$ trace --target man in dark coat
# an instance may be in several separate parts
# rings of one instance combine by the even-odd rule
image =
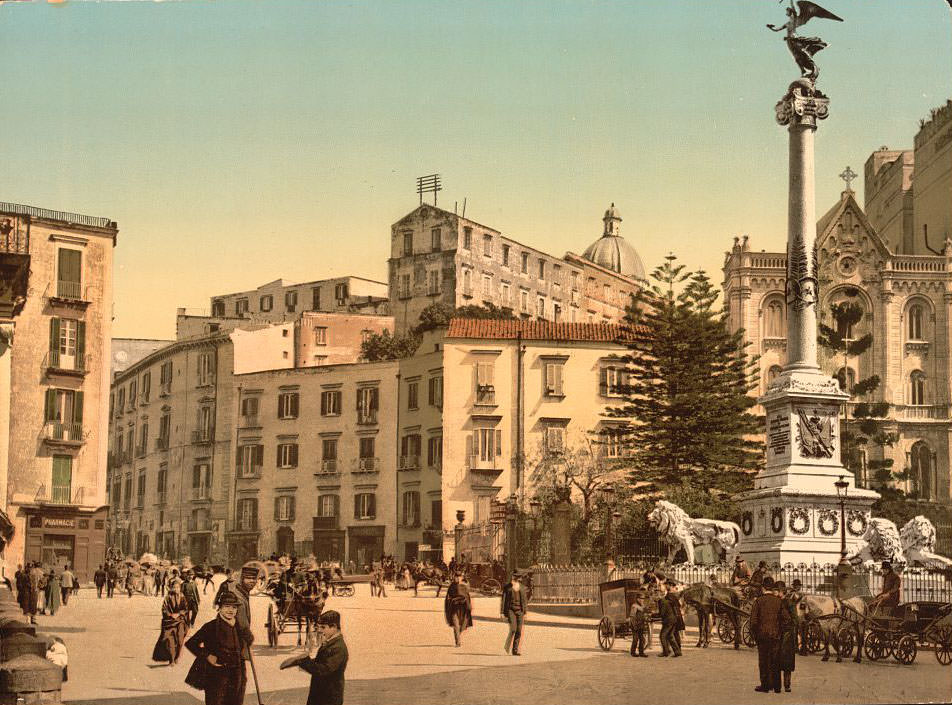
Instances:
[[[881,615],[892,616],[901,599],[902,580],[900,575],[893,571],[890,561],[883,561],[882,566],[882,590],[876,597],[874,601],[874,611]]]
[[[791,692],[792,674],[795,669],[796,655],[798,643],[798,624],[797,605],[802,596],[797,589],[787,590],[784,582],[779,580],[775,584],[775,592],[781,598],[783,607],[787,614],[788,618],[786,625],[782,630],[778,653],[778,667],[781,671],[784,688],[786,692]]]
[[[681,657],[681,651],[674,634],[678,625],[678,612],[675,611],[674,602],[667,597],[667,584],[662,584],[662,593],[658,600],[658,609],[662,624],[660,638],[662,653],[658,656],[663,657],[674,656],[672,657]]]
[[[646,639],[650,624],[644,603],[644,600],[641,594],[636,594],[633,600],[629,615],[629,619],[632,631],[632,642],[630,653],[631,657],[648,657],[645,653]]]
[[[184,582],[182,588],[182,592],[189,606],[189,626],[193,626],[196,620],[198,613],[200,601],[200,597],[194,575],[191,571],[187,571],[184,575]]]
[[[525,616],[528,608],[528,601],[526,592],[521,583],[522,575],[518,572],[514,572],[511,580],[503,589],[501,608],[501,615],[508,620],[510,628],[504,647],[507,652],[511,652],[512,656],[520,656],[519,648]]]
[[[118,571],[115,565],[110,565],[107,570],[107,597],[111,599],[114,595],[115,588],[119,579]]]
[[[750,624],[751,632],[757,644],[760,685],[754,688],[759,692],[781,692],[779,660],[779,648],[781,636],[787,627],[789,617],[780,598],[773,593],[774,581],[769,575],[763,578],[763,594],[755,600],[751,609]]]
[[[196,634],[185,642],[185,647],[195,655],[196,659],[184,681],[193,687],[204,690],[206,705],[242,705],[247,679],[245,668],[246,652],[254,640],[251,631],[240,624],[237,618],[239,610],[238,598],[230,592],[221,596],[218,617],[203,625]]]
[[[103,589],[108,579],[108,575],[103,569],[102,565],[99,565],[97,570],[94,574],[94,581],[97,591],[97,596],[100,600],[102,597]]]
[[[461,633],[473,625],[472,614],[472,601],[468,587],[462,580],[462,575],[458,573],[453,576],[453,580],[446,593],[444,604],[444,611],[447,624],[452,627],[456,646],[461,647]]]
[[[348,660],[348,651],[340,630],[340,614],[335,611],[329,611],[322,614],[318,621],[319,642],[316,653],[309,651],[308,655],[287,660],[281,664],[281,669],[297,666],[311,675],[311,681],[306,705],[342,705],[343,701],[345,681],[345,672]]]
[[[671,602],[675,617],[675,627],[673,633],[674,640],[677,645],[677,652],[675,656],[681,655],[681,633],[686,629],[683,617],[682,605],[680,594],[677,585],[672,579],[667,582],[668,588],[666,598]]]

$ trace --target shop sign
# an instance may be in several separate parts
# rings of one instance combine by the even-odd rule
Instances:
[[[42,526],[50,528],[58,528],[71,529],[75,528],[75,519],[55,518],[44,517]]]

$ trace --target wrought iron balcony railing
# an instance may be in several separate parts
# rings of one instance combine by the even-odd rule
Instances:
[[[44,437],[48,440],[54,441],[75,442],[80,443],[84,441],[82,423],[66,423],[53,421],[46,423],[44,430]]]

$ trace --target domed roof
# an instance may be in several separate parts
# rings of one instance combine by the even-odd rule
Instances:
[[[606,210],[603,220],[605,225],[602,237],[590,245],[583,253],[583,257],[600,266],[630,278],[639,279],[645,279],[645,269],[640,257],[635,250],[619,233],[619,225],[622,219],[618,211],[612,202],[610,209]]]

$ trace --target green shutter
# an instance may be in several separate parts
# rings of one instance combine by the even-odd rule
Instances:
[[[370,494],[369,509],[369,514],[370,518],[375,518],[376,513],[375,510],[375,494]]]
[[[51,388],[46,390],[45,405],[44,420],[47,422],[55,421],[56,407],[56,390]]]
[[[298,465],[298,444],[295,443],[290,445],[290,466],[296,468]]]
[[[50,318],[50,336],[49,351],[55,353],[59,351],[60,327],[60,319],[56,317]]]
[[[77,424],[82,424],[83,420],[83,406],[84,394],[81,390],[74,393],[74,404],[73,408],[74,422]]]
[[[53,455],[52,476],[52,485],[55,487],[68,488],[71,486],[71,457],[67,456]]]
[[[84,321],[77,321],[76,355],[77,359],[75,365],[77,370],[85,370],[85,333],[86,325]]]

